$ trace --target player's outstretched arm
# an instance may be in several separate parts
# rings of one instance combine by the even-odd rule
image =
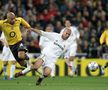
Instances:
[[[58,33],[46,32],[42,30],[31,28],[31,32],[32,31],[38,34],[39,35],[41,35],[49,39],[49,40],[54,41],[55,39],[55,37],[57,34]]]
[[[20,17],[21,21],[21,24],[25,26],[26,29],[27,27],[28,31],[31,27],[28,22],[24,20],[24,19]]]
[[[40,35],[42,35],[42,31],[38,29],[31,28],[31,32],[32,31]]]

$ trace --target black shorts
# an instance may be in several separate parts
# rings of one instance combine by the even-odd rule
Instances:
[[[18,53],[20,46],[24,45],[22,42],[22,41],[19,42],[13,45],[9,45],[11,51],[17,62],[19,62],[23,60],[23,59],[18,58]]]

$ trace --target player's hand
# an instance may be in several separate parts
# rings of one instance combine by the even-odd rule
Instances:
[[[35,28],[31,28],[31,32],[32,31],[34,32],[38,30]]]
[[[30,28],[32,32],[33,30],[34,32],[34,28]]]
[[[24,26],[24,28],[28,31],[26,32],[31,32],[31,27],[27,28],[29,27]]]

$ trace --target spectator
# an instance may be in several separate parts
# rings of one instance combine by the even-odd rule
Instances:
[[[3,19],[5,15],[8,11],[14,11],[18,17],[19,16],[24,17],[29,23],[32,27],[37,27],[40,29],[44,29],[50,23],[51,23],[54,29],[54,32],[58,32],[58,34],[63,27],[62,23],[67,19],[69,19],[72,23],[72,25],[74,25],[78,27],[81,35],[80,43],[80,47],[81,49],[78,51],[82,53],[86,51],[82,49],[82,47],[85,47],[92,48],[92,50],[94,50],[93,48],[99,46],[99,39],[105,27],[105,23],[108,19],[108,1],[106,0],[0,0],[0,19]],[[28,33],[23,33],[24,38],[24,42],[26,42],[28,46],[33,48],[31,51],[36,49],[39,48],[38,45],[38,35],[33,37],[32,36],[27,34]],[[88,42],[91,41],[91,44]],[[92,56],[93,55],[89,56],[92,57]],[[88,43],[88,47],[87,45]],[[31,39],[28,39],[29,38]]]

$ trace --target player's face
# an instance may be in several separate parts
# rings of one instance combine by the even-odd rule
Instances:
[[[15,22],[15,17],[14,16],[12,17],[8,17],[7,19],[9,23],[13,25]]]
[[[71,30],[69,29],[67,29],[63,31],[62,38],[65,40],[67,40],[69,37],[71,33]]]
[[[68,20],[66,20],[65,23],[65,27],[70,27],[71,25],[70,21]]]

